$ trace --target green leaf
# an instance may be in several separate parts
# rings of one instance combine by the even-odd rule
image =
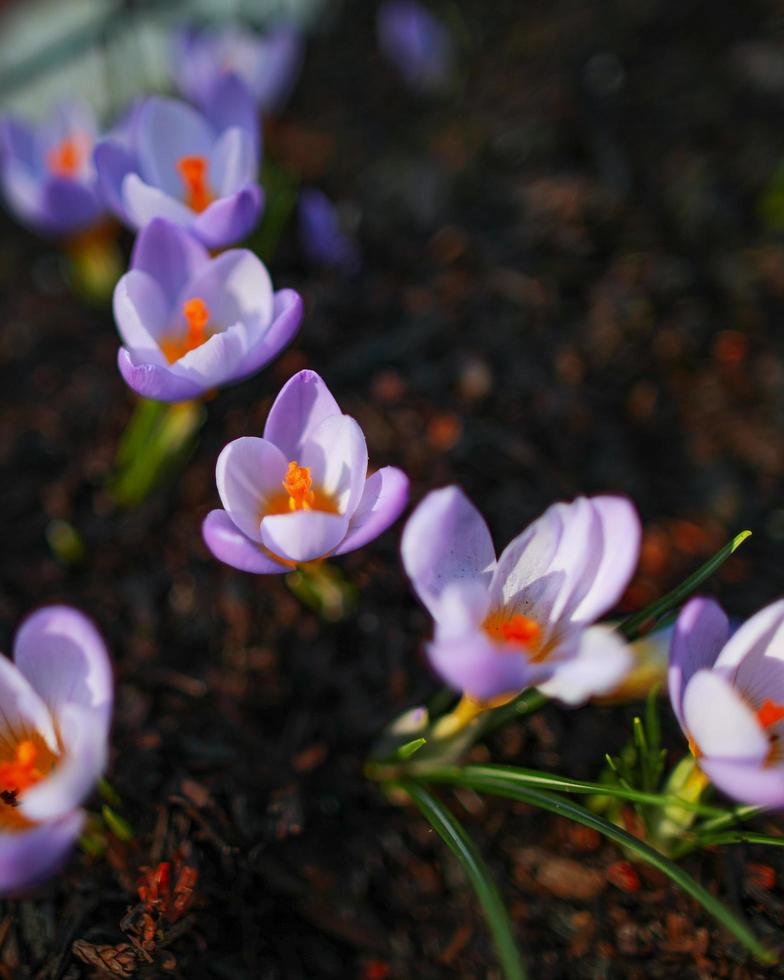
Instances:
[[[711,576],[738,548],[751,535],[752,531],[746,530],[738,534],[700,568],[669,593],[638,612],[628,617],[619,624],[618,629],[627,640],[635,639],[645,633],[650,632],[668,612],[679,606]]]
[[[100,810],[105,823],[109,830],[120,840],[127,843],[134,839],[134,832],[130,825],[125,819],[115,812],[105,803]]]
[[[717,834],[704,836],[698,839],[697,846],[702,847],[717,845],[740,843],[746,843],[761,844],[782,847],[784,846],[784,837],[777,837],[749,831],[739,830]]]
[[[470,837],[454,815],[433,795],[424,787],[414,782],[406,780],[393,784],[406,792],[424,816],[457,858],[474,888],[493,936],[501,963],[507,980],[526,980],[527,974],[520,958],[506,909],[488,869]]]
[[[407,759],[414,755],[419,749],[427,743],[427,739],[421,737],[408,742],[397,749],[395,754],[398,759],[403,760]]]
[[[539,807],[591,828],[631,851],[639,860],[647,862],[660,870],[698,902],[761,961],[767,963],[777,962],[777,955],[766,948],[743,922],[685,871],[651,847],[628,832],[570,800],[537,789],[526,787],[510,779],[494,774],[487,775],[480,772],[494,767],[466,767],[462,769],[445,770],[427,775],[427,780],[469,787],[476,791],[505,797]]]

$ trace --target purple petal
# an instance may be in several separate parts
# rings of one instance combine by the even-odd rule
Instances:
[[[46,777],[26,791],[20,798],[20,809],[23,815],[35,821],[49,820],[64,816],[81,803],[90,794],[105,768],[107,757],[107,718],[105,708],[89,709],[75,703],[63,703],[56,715],[63,753],[58,764]]]
[[[741,666],[745,666],[744,675],[752,662],[771,655],[776,656],[775,648],[780,648],[784,623],[784,600],[780,600],[765,607],[753,616],[737,630],[725,645],[716,661],[716,667],[731,676],[739,677],[741,673]]]
[[[278,446],[289,461],[302,458],[303,448],[313,430],[327,417],[342,414],[336,401],[319,375],[312,371],[304,370],[293,376],[283,387],[272,405],[264,428],[264,437]]]
[[[42,216],[48,228],[55,234],[64,234],[85,229],[96,222],[102,211],[98,198],[92,188],[72,179],[60,177],[52,177],[44,182],[42,193]]]
[[[250,172],[247,179],[253,179],[256,175],[260,153],[261,131],[258,114],[254,98],[247,85],[238,75],[231,71],[224,71],[219,74],[207,90],[203,108],[206,116],[216,132],[225,134],[227,130],[233,129],[240,130],[245,136],[248,142]],[[220,182],[216,176],[216,186],[220,186]]]
[[[6,895],[18,892],[40,883],[53,874],[63,862],[75,843],[83,827],[85,816],[82,810],[76,810],[60,818],[22,832],[0,833],[0,893]]]
[[[764,760],[769,750],[769,741],[752,708],[747,705],[735,687],[715,670],[702,670],[696,672],[685,687],[683,698],[683,711],[684,727],[704,756],[735,760]]]
[[[143,397],[166,402],[173,402],[189,400],[201,396],[205,391],[204,385],[184,377],[173,374],[169,367],[142,361],[136,361],[132,352],[123,347],[118,352],[118,367],[125,381],[131,389]]]
[[[49,606],[32,613],[21,625],[16,635],[14,646],[14,662],[55,717],[66,700],[97,711],[103,716],[106,730],[109,723],[113,701],[113,682],[111,665],[104,641],[93,623],[79,610],[66,606]]]
[[[37,694],[24,674],[5,656],[0,656],[0,732],[0,738],[11,736],[12,742],[38,732],[50,748],[55,751],[57,747],[57,739],[51,714],[41,697]]]
[[[383,54],[396,66],[405,82],[413,89],[431,92],[437,92],[448,86],[452,78],[454,54],[452,38],[444,24],[422,5],[414,0],[385,0],[378,9],[377,28],[379,46]]]
[[[621,684],[634,665],[634,659],[628,646],[614,630],[605,626],[595,626],[581,632],[574,655],[560,662],[556,659],[552,662],[553,677],[538,687],[545,694],[572,706],[582,703],[592,697],[609,694]]]
[[[263,335],[272,319],[274,299],[270,277],[264,265],[256,255],[245,249],[232,249],[203,264],[194,276],[183,285],[176,302],[177,314],[186,301],[195,297],[201,298],[207,306],[212,324],[221,329],[225,329],[237,323],[245,323],[254,337]]]
[[[261,524],[261,535],[263,544],[275,555],[287,560],[299,563],[311,561],[326,556],[338,546],[345,535],[348,525],[348,517],[314,510],[310,511],[300,510],[288,514],[263,517]]]
[[[407,504],[409,487],[409,480],[402,471],[394,467],[383,467],[366,480],[363,493],[358,505],[351,518],[346,536],[334,553],[336,555],[344,554],[362,547],[385,531],[400,515]]]
[[[304,256],[309,263],[339,268],[350,274],[357,271],[361,264],[359,249],[353,240],[342,231],[337,210],[322,191],[312,188],[307,188],[300,191],[299,204],[299,234]]]
[[[672,637],[668,675],[669,694],[673,710],[683,729],[684,725],[682,702],[684,691],[691,678],[698,670],[712,667],[729,635],[729,625],[727,617],[715,601],[701,598],[696,598],[689,601],[680,612]]]
[[[236,376],[237,369],[248,349],[248,332],[244,324],[236,324],[227,330],[213,335],[204,343],[188,352],[172,364],[171,371],[175,376],[182,377],[200,385],[206,391],[220,386]]]
[[[166,298],[157,281],[147,273],[137,269],[133,269],[119,279],[113,295],[113,309],[116,326],[124,343],[139,360],[166,367],[167,361],[159,346],[159,340],[168,326],[169,314]]]
[[[600,518],[602,533],[602,544],[595,575],[589,588],[572,615],[575,621],[586,623],[593,622],[616,605],[631,578],[638,561],[641,536],[641,527],[639,518],[632,504],[624,498],[609,496],[590,497],[589,502]]]
[[[716,786],[722,791],[739,802],[753,806],[777,808],[784,807],[784,771],[780,765],[770,766],[760,765],[758,760],[741,761],[707,758],[699,759],[700,767]]]
[[[561,533],[557,548],[546,574],[552,575],[557,571],[560,578],[559,588],[550,608],[549,619],[554,623],[562,619],[571,621],[574,612],[590,588],[598,569],[602,554],[602,528],[598,513],[587,498],[581,497],[568,504],[563,503],[552,505],[551,515],[560,521]]]
[[[140,173],[145,182],[160,189],[173,198],[182,198],[185,189],[178,167],[179,160],[189,156],[201,156],[208,159],[217,135],[201,113],[186,103],[175,99],[159,96],[150,96],[140,110],[137,125],[137,142]]]
[[[434,670],[451,688],[464,693],[479,701],[491,701],[499,697],[516,695],[532,682],[532,672],[526,658],[521,654],[495,643],[481,630],[470,635],[441,642],[437,639],[427,646],[428,657]]]
[[[225,511],[236,526],[246,535],[257,543],[261,542],[260,524],[268,497],[280,494],[287,469],[287,460],[276,446],[263,438],[242,437],[227,444],[218,457],[216,468],[216,480],[218,492]]]
[[[439,644],[454,640],[461,641],[480,630],[489,612],[489,594],[484,584],[475,579],[456,581],[451,583],[444,588],[439,600],[439,618],[436,631],[436,639]],[[508,650],[502,644],[495,642],[494,646],[499,650]]]
[[[210,162],[210,172],[213,186],[219,197],[225,197],[254,182],[257,175],[257,162],[253,143],[246,131],[236,127],[232,127],[223,133],[215,145]]]
[[[489,588],[495,564],[495,554],[489,531],[482,517],[458,486],[449,486],[440,490],[429,493],[419,504],[409,518],[403,532],[401,550],[404,567],[419,598],[434,618],[438,619],[439,599],[445,587],[454,581],[477,580]]]
[[[202,244],[181,228],[161,218],[155,218],[140,231],[134,244],[131,260],[131,268],[145,272],[154,278],[163,290],[170,308],[174,305],[184,287],[209,261],[209,254]]]
[[[225,511],[217,509],[210,512],[205,519],[202,528],[202,532],[205,543],[212,554],[221,561],[241,571],[257,574],[277,574],[290,571],[290,567],[280,563],[271,558],[239,530]]]
[[[3,161],[0,171],[3,193],[9,209],[24,223],[39,231],[46,230],[46,223],[43,213],[43,183],[25,167],[14,160]]]
[[[181,201],[176,199],[160,189],[145,182],[135,173],[128,173],[123,181],[121,192],[123,204],[123,212],[127,220],[133,227],[140,229],[157,217],[185,228],[193,226],[193,212]]]
[[[363,492],[367,472],[368,456],[365,438],[361,428],[354,419],[346,415],[332,415],[325,419],[312,431],[303,447],[300,464],[309,467],[314,483],[335,499],[339,513],[351,518]]]
[[[0,162],[4,165],[12,161],[27,171],[32,176],[43,177],[45,173],[43,166],[39,147],[35,132],[32,127],[21,121],[8,117],[0,119]]]
[[[247,351],[231,380],[239,379],[254,373],[277,356],[292,339],[299,327],[303,314],[303,305],[301,297],[294,290],[286,289],[273,293],[273,319],[266,331],[255,343],[251,343]]]
[[[262,189],[255,184],[251,184],[233,194],[216,200],[197,216],[192,226],[193,233],[210,249],[221,248],[244,239],[255,227],[260,217],[264,200]]]
[[[123,194],[123,186],[125,178],[137,169],[137,162],[131,150],[116,139],[107,139],[98,143],[94,149],[93,156],[101,197],[114,214],[122,220],[126,220],[125,200]]]

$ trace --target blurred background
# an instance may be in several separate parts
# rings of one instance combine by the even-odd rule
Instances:
[[[108,127],[138,94],[172,88],[171,31],[190,23],[239,23],[260,33],[284,22],[301,32],[305,53],[289,99],[263,119],[268,212],[251,245],[263,254],[275,283],[301,291],[307,314],[292,348],[264,372],[212,400],[198,446],[181,475],[133,510],[117,510],[107,491],[118,440],[134,404],[114,365],[118,343],[108,302],[80,296],[64,250],[0,216],[0,638],[6,651],[22,614],[44,601],[69,600],[97,618],[116,658],[118,697],[111,776],[136,837],[96,858],[80,856],[34,899],[1,904],[0,967],[7,977],[90,978],[104,962],[96,949],[131,944],[130,976],[245,978],[496,977],[494,953],[467,886],[417,816],[388,804],[362,777],[362,760],[380,725],[437,690],[420,652],[430,625],[408,590],[397,556],[399,528],[339,563],[357,601],[337,622],[324,623],[278,579],[255,578],[218,565],[201,545],[200,520],[217,502],[213,465],[226,440],[260,432],[274,394],[295,370],[314,367],[366,432],[373,466],[398,464],[411,476],[414,501],[433,487],[459,481],[484,512],[499,547],[554,500],[600,491],[626,492],[639,507],[646,528],[640,569],[621,606],[634,610],[669,589],[743,527],[754,535],[711,585],[733,616],[747,616],[784,588],[784,7],[773,0],[734,5],[656,0],[497,2],[434,0],[427,5],[449,39],[436,82],[384,43],[376,2],[25,2],[0,4],[0,108],[38,118],[66,94],[86,97]],[[549,817],[462,797],[459,810],[491,856],[535,977],[759,976],[687,901],[647,871],[634,888],[612,882],[618,851]],[[627,736],[634,706],[569,712],[551,708],[493,742],[493,758],[593,779]],[[175,856],[199,870],[192,910],[143,956],[132,943],[139,873]],[[703,856],[700,870],[754,909],[752,924],[763,937],[780,928],[782,867],[760,884],[760,855],[734,850],[731,857]],[[302,194],[323,193],[342,244],[319,254],[308,234]],[[664,728],[674,749],[680,740],[663,705]]]

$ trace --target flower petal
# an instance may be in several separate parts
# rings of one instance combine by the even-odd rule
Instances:
[[[164,191],[143,181],[136,173],[131,172],[124,177],[121,190],[124,217],[133,227],[140,229],[156,218],[162,218],[187,229],[193,225],[193,212],[184,204]]]
[[[257,184],[249,184],[232,194],[217,199],[195,218],[192,227],[193,233],[209,248],[215,249],[224,247],[242,240],[250,234],[256,226],[261,215],[264,202],[264,193]]]
[[[556,659],[552,662],[553,674],[552,678],[539,685],[540,691],[569,705],[577,705],[592,697],[610,693],[618,687],[634,665],[634,659],[629,648],[616,631],[606,626],[595,626],[581,632],[574,654],[560,662]]]
[[[671,704],[680,724],[684,728],[683,709],[683,693],[692,676],[699,670],[712,667],[729,635],[729,621],[717,602],[708,599],[696,598],[689,601],[680,612],[674,630],[670,647],[668,681]]]
[[[284,289],[274,292],[272,321],[264,332],[254,341],[250,341],[248,350],[232,375],[231,380],[241,379],[259,370],[277,356],[292,339],[298,330],[303,314],[303,303],[298,293],[290,289]]]
[[[143,397],[166,402],[174,402],[188,400],[198,397],[207,390],[203,384],[185,377],[175,375],[168,366],[164,366],[139,359],[128,349],[121,347],[118,352],[118,367],[125,381],[135,392]]]
[[[184,287],[209,261],[209,253],[195,238],[180,227],[160,218],[155,218],[140,231],[134,244],[131,260],[131,268],[146,273],[155,279],[165,295],[169,310],[173,309]]]
[[[367,472],[368,456],[365,438],[361,428],[354,419],[346,415],[332,415],[322,421],[311,433],[303,448],[299,464],[309,467],[314,483],[335,499],[339,512],[351,518],[358,504],[363,491]]]
[[[697,670],[686,686],[683,695],[683,709],[684,727],[704,756],[731,760],[762,761],[768,753],[769,741],[753,710],[744,701],[732,684],[715,670]]]
[[[183,157],[198,156],[209,158],[215,140],[216,134],[203,116],[193,107],[183,101],[161,96],[150,96],[140,110],[136,129],[140,173],[145,182],[159,188],[168,195],[176,199],[182,200],[185,188],[178,169],[178,163]]]
[[[14,645],[14,662],[56,718],[64,702],[71,702],[96,711],[104,718],[105,730],[109,725],[113,701],[113,680],[110,659],[103,639],[91,620],[78,610],[67,606],[48,606],[38,610],[26,618],[17,632]]]
[[[64,234],[85,229],[94,223],[101,214],[102,209],[96,194],[92,187],[69,178],[52,177],[44,182],[42,190],[42,216],[49,231],[55,234]]]
[[[244,130],[234,126],[223,133],[214,146],[210,163],[210,170],[214,187],[219,197],[228,196],[254,181],[256,177],[257,163],[253,142],[249,134]]]
[[[251,437],[242,437],[227,444],[219,455],[216,467],[216,479],[219,496],[227,514],[236,526],[246,535],[257,543],[261,542],[260,522],[264,512],[266,498],[281,491],[287,468],[287,460],[276,446],[263,438]]]
[[[783,658],[784,654],[781,649],[784,636],[784,600],[778,600],[759,611],[741,626],[726,643],[716,661],[716,667],[742,687],[753,681],[754,666],[763,658]]]
[[[54,752],[57,747],[57,739],[51,714],[41,698],[32,687],[29,681],[15,665],[5,656],[0,656],[0,746],[10,743],[14,746],[37,731]]]
[[[122,220],[127,219],[123,189],[125,178],[137,170],[137,161],[131,150],[117,139],[109,138],[98,143],[92,153],[102,199],[114,214]]]
[[[59,819],[40,824],[22,832],[0,833],[0,893],[7,895],[29,888],[40,883],[53,874],[63,862],[75,843],[83,827],[86,814],[81,810],[75,810]]]
[[[202,532],[205,543],[213,556],[226,564],[245,572],[257,574],[277,574],[290,571],[290,567],[274,560],[239,530],[225,511],[216,508],[208,514],[203,523]]]
[[[358,549],[380,535],[400,516],[408,501],[409,483],[407,476],[400,470],[394,467],[383,467],[366,480],[361,498],[351,518],[347,535],[333,554],[339,555]]]
[[[194,276],[183,283],[177,299],[176,314],[181,315],[182,304],[195,297],[202,299],[208,309],[212,328],[224,329],[236,323],[246,324],[253,338],[263,333],[272,319],[274,303],[271,281],[266,268],[256,255],[245,249],[232,249],[203,264]]]
[[[451,688],[464,693],[479,701],[491,701],[502,696],[515,695],[530,685],[535,676],[526,658],[519,653],[492,641],[484,632],[479,630],[469,635],[442,641],[437,637],[427,648],[427,655],[434,670]],[[468,582],[460,587],[465,588]]]
[[[264,430],[264,437],[278,446],[289,460],[299,460],[302,456],[304,446],[313,430],[328,416],[342,415],[340,408],[321,377],[313,371],[303,370],[293,376],[280,391],[269,412]]]
[[[158,343],[168,324],[169,312],[165,294],[155,279],[147,273],[137,269],[133,269],[121,277],[115,288],[113,296],[113,309],[116,326],[124,343],[137,357],[145,362],[164,366],[168,363]]]
[[[261,523],[261,536],[263,544],[274,554],[284,559],[299,563],[311,561],[326,556],[337,547],[345,535],[348,524],[348,517],[317,511],[302,511],[264,517]]]
[[[735,761],[722,759],[704,758],[700,760],[700,767],[716,786],[720,790],[739,802],[753,806],[777,808],[784,807],[784,771],[781,766],[763,766],[757,760],[749,762],[740,760]]]
[[[495,554],[489,531],[480,513],[457,486],[449,486],[439,490],[430,492],[418,505],[407,521],[402,537],[401,552],[404,567],[418,596],[434,618],[439,619],[439,601],[444,588],[454,581],[477,580],[485,586],[489,587],[495,564]]]
[[[72,702],[64,702],[56,714],[63,752],[60,762],[46,777],[26,791],[20,798],[19,807],[22,814],[28,818],[37,821],[53,819],[64,816],[81,803],[91,792],[104,770],[107,759],[107,718],[104,709],[90,709]]]
[[[206,116],[217,133],[223,134],[232,129],[243,133],[248,142],[249,157],[248,162],[248,175],[245,182],[254,179],[257,171],[261,145],[261,130],[258,113],[253,96],[245,82],[233,71],[223,71],[206,89],[203,108]],[[216,168],[214,172],[215,185],[223,195],[227,191]],[[236,184],[229,189],[235,191],[240,184]]]

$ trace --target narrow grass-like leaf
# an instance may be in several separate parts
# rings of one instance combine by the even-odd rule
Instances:
[[[427,738],[421,737],[408,742],[397,749],[395,754],[396,758],[403,760],[407,759],[414,755],[419,749],[427,743]]]
[[[761,961],[769,964],[777,961],[776,955],[762,944],[743,921],[737,917],[723,904],[686,872],[660,853],[628,832],[570,800],[537,789],[529,788],[498,775],[481,775],[475,770],[490,767],[466,767],[461,770],[444,771],[428,775],[427,780],[469,787],[476,791],[509,798],[541,808],[572,820],[595,830],[634,853],[637,858],[658,868],[698,902]]]
[[[784,837],[777,837],[760,833],[739,830],[717,834],[701,836],[698,841],[698,847],[739,843],[750,843],[776,846],[780,847],[784,846]]]
[[[406,792],[441,838],[457,858],[474,888],[492,933],[503,969],[507,980],[526,980],[526,973],[519,954],[505,906],[487,867],[470,837],[448,808],[422,785],[408,780],[393,784]]]
[[[652,603],[640,611],[628,617],[619,624],[618,629],[629,641],[639,636],[650,631],[667,613],[680,605],[710,577],[738,548],[752,534],[748,529],[738,534],[702,566],[667,595]]]

